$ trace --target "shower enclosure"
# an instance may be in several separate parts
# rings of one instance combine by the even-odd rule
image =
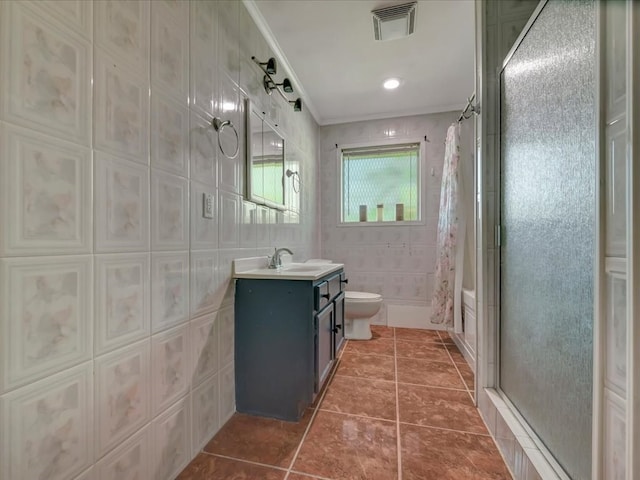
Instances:
[[[571,479],[581,480],[591,479],[591,462],[593,371],[593,332],[596,198],[596,30],[594,1],[549,1],[504,65],[501,76],[501,204],[499,388]]]

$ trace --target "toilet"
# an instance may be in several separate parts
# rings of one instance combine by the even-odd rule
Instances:
[[[381,295],[373,293],[353,291],[345,291],[345,338],[351,340],[368,340],[372,338],[370,323],[373,316],[377,314],[381,307],[382,303],[382,299]]]
[[[345,310],[344,314],[345,318],[344,335],[345,339],[352,340],[370,340],[372,337],[370,326],[371,319],[379,312],[382,304],[382,299],[381,295],[373,293],[353,291],[345,291]],[[310,259],[304,263],[332,263],[332,260],[320,259]]]

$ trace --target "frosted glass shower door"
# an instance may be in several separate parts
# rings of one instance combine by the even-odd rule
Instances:
[[[551,1],[546,4],[501,74],[501,216],[502,234],[501,259],[499,387],[573,480],[591,479],[592,350],[596,150],[595,81],[595,11],[593,1]]]

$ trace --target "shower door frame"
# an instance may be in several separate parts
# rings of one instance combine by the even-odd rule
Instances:
[[[626,111],[626,178],[624,184],[626,188],[626,257],[622,260],[626,267],[626,351],[625,440],[625,480],[640,479],[640,4],[625,0],[626,49],[624,74],[626,85],[625,107]],[[604,38],[603,5],[596,1],[596,124],[596,200],[594,274],[593,374],[592,480],[605,479],[605,455],[610,439],[605,429],[606,406],[605,401],[605,384],[607,301],[605,252],[606,165],[606,122],[604,105],[606,101],[606,81],[617,73],[609,70],[606,59],[615,55],[614,49],[606,45]],[[499,309],[490,310],[487,306],[491,300],[500,306],[500,251],[495,238],[490,240],[491,232],[500,223],[492,224],[486,219],[499,216],[500,210],[487,201],[483,152],[483,146],[478,159],[478,172],[483,178],[479,184],[482,207],[478,221],[479,234],[477,238],[482,242],[478,258],[478,281],[485,280],[495,286],[494,300],[489,297],[487,288],[482,287],[482,308],[478,309],[479,327],[482,331],[480,374],[476,392],[481,394],[479,405],[485,416],[493,411],[505,420],[517,443],[525,431],[535,441],[535,435],[499,389]],[[522,452],[546,478],[567,478],[565,474],[545,448],[539,448],[545,458],[535,460],[524,447]],[[505,62],[511,58],[548,0],[542,0],[516,41]],[[486,259],[488,248],[497,248],[493,265],[489,265]],[[495,185],[496,195],[500,196],[500,180]],[[499,166],[487,175],[499,175]],[[481,138],[485,140],[481,119]],[[508,408],[510,412],[499,410],[500,406]],[[499,147],[495,157],[500,158]],[[483,97],[488,98],[484,89]]]
[[[487,175],[494,175],[495,195],[499,202],[492,204],[486,198],[486,177],[481,183],[481,198],[488,211],[485,219],[495,218],[495,225],[486,220],[481,221],[485,234],[485,243],[482,247],[482,256],[487,255],[487,248],[496,248],[493,265],[484,265],[485,259],[478,258],[478,282],[484,277],[494,285],[494,299],[489,298],[488,288],[484,288],[482,300],[485,306],[493,300],[495,307],[492,312],[488,308],[478,314],[486,318],[482,322],[484,340],[480,347],[487,352],[482,357],[481,383],[477,390],[483,389],[496,409],[506,406],[516,425],[507,420],[508,427],[519,437],[525,433],[544,457],[543,461],[545,473],[559,479],[570,480],[565,471],[501,389],[499,380],[500,352],[501,258],[500,238],[501,198],[501,172],[502,168],[501,141],[497,139],[495,153],[495,170]],[[603,451],[603,413],[602,396],[604,360],[603,351],[605,337],[602,299],[604,290],[605,271],[604,266],[604,202],[602,188],[604,161],[602,137],[602,79],[604,66],[601,61],[603,44],[601,40],[601,2],[595,1],[596,29],[596,67],[595,85],[596,121],[595,144],[596,158],[594,258],[593,376],[592,459],[592,479],[601,479]],[[502,83],[502,72],[524,39],[549,0],[541,0],[496,73],[497,83],[496,91],[498,108],[496,113],[500,119]],[[629,462],[633,448],[627,448],[627,466]],[[633,478],[629,469],[626,474],[628,480]],[[477,172],[484,172],[481,164]],[[640,209],[636,209],[636,216],[640,216]],[[640,235],[636,235],[636,244],[640,239]],[[497,134],[499,138],[501,132],[498,127]],[[634,344],[640,346],[640,339]],[[628,377],[632,377],[630,368]],[[497,411],[498,417],[503,412]],[[541,466],[539,459],[536,466]],[[635,196],[640,197],[638,190]]]

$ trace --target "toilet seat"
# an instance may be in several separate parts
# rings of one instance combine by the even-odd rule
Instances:
[[[354,303],[369,302],[383,299],[380,294],[371,293],[367,292],[351,291],[345,291],[345,295],[346,299]]]

